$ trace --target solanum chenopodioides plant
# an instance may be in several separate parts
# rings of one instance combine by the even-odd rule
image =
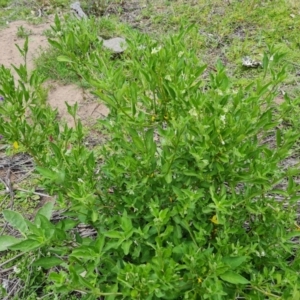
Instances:
[[[101,296],[134,299],[213,299],[231,299],[242,297],[247,299],[290,298],[297,296],[298,277],[297,246],[290,243],[290,239],[294,234],[295,206],[297,187],[292,177],[299,173],[296,169],[281,169],[280,164],[290,153],[299,133],[285,127],[271,103],[283,78],[275,76],[270,82],[256,82],[244,88],[234,88],[221,63],[207,80],[204,75],[205,70],[192,50],[187,49],[185,43],[189,32],[184,32],[162,41],[154,41],[146,36],[134,34],[123,62],[108,60],[108,56],[101,56],[102,48],[86,54],[86,61],[74,60],[73,65],[75,71],[93,86],[95,92],[110,108],[110,116],[101,122],[109,133],[110,139],[102,148],[99,175],[94,172],[96,158],[83,148],[80,124],[75,130],[79,151],[71,151],[81,163],[72,160],[61,148],[49,145],[52,155],[46,161],[52,169],[66,170],[65,175],[55,180],[55,172],[39,168],[40,172],[47,180],[47,187],[55,186],[62,202],[66,199],[70,202],[68,215],[96,229],[95,238],[82,238],[78,233],[69,248],[52,243],[51,253],[59,253],[64,259],[63,269],[53,269],[48,277],[52,290],[58,293],[81,292],[92,300]],[[288,176],[290,181],[286,189],[275,185]],[[273,136],[273,144],[268,144],[266,139]],[[274,200],[279,194],[281,201]]]
[[[266,292],[282,295],[280,284],[273,284],[274,268],[278,268],[275,257],[281,257],[282,264],[276,276],[291,276],[285,296],[290,294],[297,281],[292,275],[294,266],[287,267],[292,251],[286,233],[294,229],[296,190],[292,176],[299,174],[295,168],[288,172],[280,167],[283,160],[290,155],[293,145],[299,136],[298,132],[283,126],[280,114],[274,109],[273,100],[276,95],[278,86],[284,78],[284,69],[265,83],[260,80],[242,88],[234,87],[222,64],[217,64],[216,72],[210,74],[210,80],[205,80],[203,74],[205,67],[201,66],[194,52],[185,48],[184,39],[185,31],[160,43],[141,36],[131,43],[123,65],[101,59],[99,53],[90,54],[90,61],[97,62],[96,71],[89,61],[82,68],[90,69],[89,76],[82,74],[94,86],[95,92],[109,106],[111,113],[108,119],[102,122],[111,133],[111,140],[104,148],[104,163],[101,169],[104,180],[99,183],[99,189],[105,191],[113,186],[113,193],[105,193],[104,197],[108,203],[112,203],[116,214],[125,208],[134,228],[141,228],[131,239],[130,248],[135,252],[126,251],[126,266],[119,278],[125,294],[135,289],[137,297],[153,293],[160,298],[170,294],[169,286],[174,298],[184,294],[190,297],[198,295],[231,297],[239,295],[258,297]],[[291,183],[288,189],[277,190],[276,185],[288,176]],[[167,269],[173,274],[180,274],[182,282],[178,285],[178,277],[165,277]],[[162,273],[158,270],[157,259],[161,265],[167,261]],[[152,285],[142,283],[146,277],[151,277]],[[282,201],[274,201],[276,193],[282,194]],[[274,143],[268,144],[265,139],[274,135]],[[105,220],[109,228],[115,223]],[[116,220],[115,228],[123,231]],[[79,67],[74,62],[74,69],[78,71]],[[101,76],[93,77],[100,70]],[[143,268],[147,261],[148,270]],[[288,201],[288,208],[282,205]],[[267,63],[265,72],[269,72]],[[249,285],[245,290],[242,285]]]

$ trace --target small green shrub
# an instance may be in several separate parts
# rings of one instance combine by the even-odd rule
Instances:
[[[1,0],[0,3],[0,7],[6,7],[8,5],[9,1],[10,0]]]
[[[32,34],[31,30],[28,30],[23,27],[24,26],[19,26],[17,30],[17,37],[19,38],[23,38],[27,37]]]
[[[88,54],[95,51],[99,54],[101,48],[101,56],[109,57],[111,54],[103,50],[101,42],[98,37],[109,38],[113,37],[113,33],[117,34],[122,31],[124,26],[118,25],[111,19],[102,18],[99,20],[92,17],[87,20],[78,20],[67,16],[62,22],[56,16],[54,26],[52,26],[51,30],[47,30],[45,34],[48,38],[50,48],[44,51],[36,61],[35,61],[38,74],[53,79],[58,79],[64,82],[77,82],[82,79],[77,72],[76,74],[69,65],[56,60],[57,56],[64,55],[70,56],[74,59],[85,60]]]
[[[33,90],[32,94],[23,83],[27,76],[16,87],[9,71],[2,66],[0,70],[0,93],[4,99],[0,107],[0,134],[11,143],[16,141],[35,157],[42,184],[51,192],[58,195],[58,205],[68,208],[65,218],[55,224],[49,221],[53,207],[49,204],[42,208],[31,223],[18,213],[8,210],[3,213],[6,220],[23,234],[19,241],[7,236],[1,237],[2,251],[7,249],[32,253],[34,260],[30,265],[37,272],[47,272],[44,290],[61,298],[76,292],[81,299],[142,299],[299,299],[299,246],[291,240],[300,235],[295,223],[299,188],[294,178],[300,174],[298,168],[283,168],[282,164],[291,154],[299,133],[296,115],[299,110],[286,95],[286,103],[277,108],[273,101],[279,86],[285,78],[284,68],[278,73],[272,72],[272,64],[282,57],[275,53],[265,54],[262,72],[268,73],[272,80],[254,82],[245,88],[233,89],[224,67],[219,62],[208,80],[204,78],[205,66],[201,65],[194,51],[186,49],[185,38],[188,30],[181,29],[180,33],[159,42],[141,34],[132,33],[127,51],[121,60],[113,60],[98,47],[91,52],[72,35],[60,38],[61,55],[59,61],[68,63],[73,70],[94,88],[94,92],[111,109],[108,118],[99,122],[109,132],[109,139],[102,147],[99,156],[85,147],[82,126],[76,115],[76,106],[67,108],[75,121],[75,129],[60,128],[55,121],[55,113],[45,106],[39,107],[34,90],[39,83],[33,74],[30,81]],[[96,236],[82,237],[76,228],[80,222],[93,228]],[[29,108],[31,121],[24,117],[25,108]],[[286,123],[282,122],[282,115],[288,115]]]

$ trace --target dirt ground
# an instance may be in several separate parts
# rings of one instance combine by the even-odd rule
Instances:
[[[2,64],[6,67],[11,67],[12,64],[18,66],[23,63],[23,59],[15,45],[16,44],[22,48],[26,39],[17,37],[18,28],[21,26],[27,31],[31,32],[29,39],[29,50],[27,60],[29,70],[34,70],[34,58],[38,56],[39,52],[48,47],[47,38],[42,34],[45,30],[50,28],[50,26],[53,22],[53,18],[51,15],[43,24],[35,25],[28,24],[26,21],[16,21],[8,24],[8,27],[0,31],[0,65]],[[70,105],[74,105],[77,101],[79,107],[78,114],[82,121],[85,125],[94,123],[99,117],[107,116],[108,112],[109,112],[105,105],[100,103],[93,95],[73,84],[64,85],[59,82],[49,81],[45,85],[49,88],[48,97],[48,102],[53,108],[57,108],[61,119],[67,122],[70,127],[74,124],[71,117],[67,112],[65,101]]]

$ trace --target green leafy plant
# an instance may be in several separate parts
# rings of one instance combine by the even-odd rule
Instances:
[[[26,29],[22,26],[22,25],[18,27],[17,32],[17,37],[20,38],[24,38],[29,36],[29,34],[30,36],[32,32],[31,31]]]
[[[186,48],[186,39],[191,28],[181,28],[180,33],[159,41],[132,31],[127,51],[119,61],[104,53],[100,43],[90,52],[72,32],[51,44],[62,49],[59,61],[68,63],[70,68],[91,86],[96,94],[111,109],[108,119],[98,121],[110,135],[98,154],[85,147],[82,125],[76,116],[76,106],[68,106],[68,111],[74,117],[75,128],[61,127],[55,122],[55,114],[48,106],[38,107],[34,91],[39,84],[33,73],[30,81],[33,91],[27,91],[28,77],[23,67],[15,68],[22,76],[18,86],[14,85],[11,73],[2,67],[1,72],[0,93],[4,99],[0,107],[0,134],[11,143],[17,141],[35,158],[42,183],[50,192],[58,195],[58,206],[67,208],[62,220],[55,225],[50,220],[52,206],[43,207],[32,223],[10,209],[4,212],[5,219],[23,235],[21,241],[8,236],[1,238],[4,245],[1,250],[39,251],[30,267],[47,272],[45,289],[61,298],[76,292],[81,299],[186,299],[297,299],[299,295],[299,245],[291,241],[300,235],[295,222],[299,188],[295,181],[300,172],[297,167],[283,168],[282,164],[291,154],[299,135],[296,115],[299,111],[298,106],[286,105],[292,101],[285,95],[286,103],[279,107],[274,105],[274,99],[285,76],[285,69],[273,72],[272,61],[283,58],[272,49],[264,56],[262,73],[268,76],[242,88],[234,87],[222,63],[217,63],[215,71],[204,77],[207,68],[200,63],[195,51]],[[82,235],[77,226],[80,222],[95,231],[89,236]],[[26,107],[29,111],[30,119],[25,116]],[[290,115],[284,123],[282,116]],[[60,25],[57,19],[55,31]],[[39,125],[43,121],[43,131]]]
[[[6,7],[8,5],[9,1],[7,0],[1,0],[0,3],[0,7]]]
[[[117,33],[123,30],[121,25],[116,25],[115,21],[104,18],[99,20],[92,17],[86,20],[79,20],[69,17],[65,17],[65,19],[61,20],[56,16],[51,30],[46,31],[45,34],[48,38],[49,43],[51,47],[42,54],[36,61],[37,73],[50,78],[56,79],[58,78],[65,82],[79,82],[85,85],[86,83],[82,82],[82,78],[70,68],[68,64],[63,63],[57,60],[57,56],[63,56],[72,57],[73,60],[84,60],[87,58],[87,54],[97,50],[97,53],[102,48],[101,57],[112,55],[101,47],[102,43],[99,39],[99,36],[106,38],[112,37],[113,31]]]

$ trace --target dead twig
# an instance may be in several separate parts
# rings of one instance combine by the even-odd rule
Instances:
[[[12,187],[16,190],[28,193],[31,193],[35,195],[41,196],[42,197],[46,197],[51,198],[53,197],[47,194],[42,193],[28,190],[24,189],[21,188],[16,185],[15,185]]]
[[[16,259],[24,254],[25,254],[25,252],[21,252],[23,253],[20,253],[17,255],[11,258],[0,264],[0,268],[7,264],[8,263]]]

